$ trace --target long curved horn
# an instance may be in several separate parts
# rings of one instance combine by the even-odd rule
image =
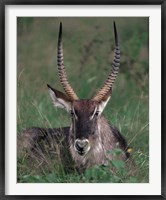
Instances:
[[[63,59],[63,53],[62,36],[62,23],[60,23],[59,32],[58,42],[57,55],[58,72],[58,73],[60,80],[61,83],[63,87],[65,92],[70,99],[73,100],[78,100],[78,98],[68,81],[66,73],[64,64]]]
[[[116,48],[115,46],[115,51],[114,60],[112,64],[112,68],[110,74],[109,73],[108,77],[105,82],[104,85],[92,99],[93,100],[100,102],[110,91],[112,89],[113,83],[114,83],[118,73],[120,64],[120,49],[118,37],[115,21],[114,24],[114,28],[115,42]]]

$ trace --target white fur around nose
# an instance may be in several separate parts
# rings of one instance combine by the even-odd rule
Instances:
[[[89,140],[88,139],[84,139],[80,140],[81,139],[76,139],[75,142],[75,146],[76,144],[80,146],[79,147],[83,148],[84,147],[88,145],[89,144]]]

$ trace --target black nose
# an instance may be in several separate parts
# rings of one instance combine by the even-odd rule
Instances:
[[[82,153],[84,150],[84,148],[79,146],[78,142],[77,144],[76,142],[75,146],[79,153],[80,151]]]

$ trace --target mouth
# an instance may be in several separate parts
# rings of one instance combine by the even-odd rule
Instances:
[[[79,150],[75,148],[75,150],[80,156],[84,156],[85,155],[89,152],[90,148],[90,146],[89,146],[85,149],[79,149]]]
[[[77,151],[78,154],[82,156],[87,154],[87,151]]]

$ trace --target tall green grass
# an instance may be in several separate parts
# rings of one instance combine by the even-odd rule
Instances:
[[[27,154],[18,158],[18,178],[19,182],[108,182],[149,182],[149,76],[148,43],[148,18],[88,18],[84,17],[80,18],[24,18],[18,18],[17,25],[17,127],[19,132],[28,127],[36,126],[43,127],[62,127],[70,124],[70,116],[63,110],[53,108],[47,89],[46,84],[48,83],[59,90],[63,91],[59,81],[56,66],[56,50],[59,22],[63,22],[64,59],[67,73],[71,84],[80,98],[91,98],[102,85],[110,69],[113,58],[114,43],[113,26],[113,21],[116,21],[118,31],[120,39],[121,51],[121,64],[119,74],[114,86],[112,97],[105,110],[104,114],[111,123],[117,126],[126,139],[132,149],[132,156],[138,168],[138,172],[136,176],[130,176],[126,179],[124,174],[119,175],[111,173],[109,169],[104,169],[100,166],[89,170],[83,175],[78,174],[76,171],[68,173],[64,171],[64,166],[55,162],[56,161],[48,158],[48,164],[43,168],[37,165],[32,168],[28,167]],[[125,172],[122,166],[122,171]]]

